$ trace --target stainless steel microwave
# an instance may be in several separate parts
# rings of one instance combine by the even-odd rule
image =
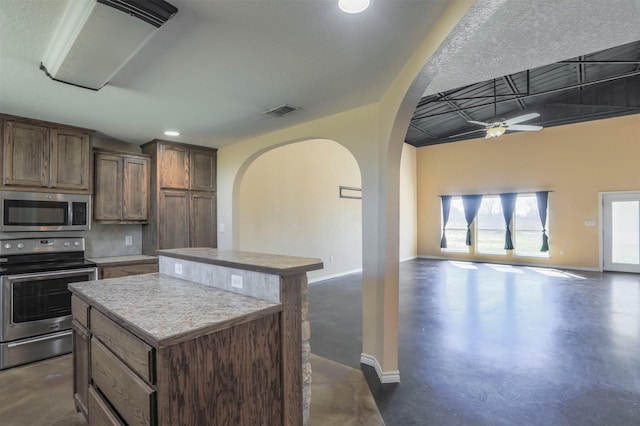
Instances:
[[[90,230],[91,195],[82,194],[64,194],[28,192],[0,191],[0,232],[49,231],[65,231]]]

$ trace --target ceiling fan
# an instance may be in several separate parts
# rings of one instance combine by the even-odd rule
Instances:
[[[478,129],[449,136],[451,138],[460,136],[481,131],[485,131],[485,139],[498,137],[505,133],[507,130],[514,131],[537,131],[542,130],[543,126],[519,124],[520,123],[539,117],[540,113],[529,113],[508,119],[500,118],[495,118],[494,121],[489,122],[485,122],[470,120],[466,120],[470,123],[480,125],[484,127],[483,129]],[[494,78],[494,116],[497,116],[497,103],[496,82]]]
[[[470,120],[467,122],[484,126],[484,129],[478,129],[467,133],[482,131],[486,131],[485,139],[498,137],[505,133],[507,130],[514,131],[537,131],[542,130],[543,126],[518,124],[522,122],[527,121],[540,116],[540,113],[529,113],[505,120],[506,119],[499,119],[490,123]]]

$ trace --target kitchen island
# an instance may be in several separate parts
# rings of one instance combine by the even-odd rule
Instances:
[[[306,423],[305,400],[310,397],[304,359],[308,356],[308,332],[303,325],[306,320],[306,271],[322,268],[320,260],[222,251],[214,249],[177,249],[160,252],[160,272],[105,280],[71,284],[74,324],[74,389],[76,406],[88,415],[91,424],[171,424],[241,424],[300,425]],[[261,291],[265,297],[256,297]]]

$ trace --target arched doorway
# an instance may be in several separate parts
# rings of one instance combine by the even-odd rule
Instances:
[[[312,139],[275,147],[250,160],[239,180],[237,217],[238,223],[237,246],[239,250],[319,258],[324,261],[324,269],[308,274],[311,281],[361,270],[362,266],[362,207],[360,199],[341,196],[340,187],[361,188],[360,168],[354,156],[339,143],[326,139]],[[359,191],[351,191],[348,196],[357,195]],[[343,190],[342,195],[348,194]]]

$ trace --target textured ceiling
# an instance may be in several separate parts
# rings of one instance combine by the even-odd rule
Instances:
[[[38,67],[69,0],[0,0],[0,112],[81,126],[124,141],[139,143],[160,137],[166,128],[177,128],[183,133],[175,140],[207,146],[220,147],[256,135],[377,101],[450,2],[442,0],[374,0],[366,12],[355,16],[340,13],[334,0],[243,0],[225,1],[171,0],[180,11],[101,91],[93,92],[48,80]],[[455,48],[455,54],[441,51],[429,66],[435,78],[427,91],[428,95],[634,41],[640,39],[640,0],[581,0],[577,6],[575,0],[478,0],[469,14],[484,17],[473,27],[473,36]],[[301,109],[282,118],[264,117],[261,112],[285,103]],[[473,22],[473,15],[463,22]]]

